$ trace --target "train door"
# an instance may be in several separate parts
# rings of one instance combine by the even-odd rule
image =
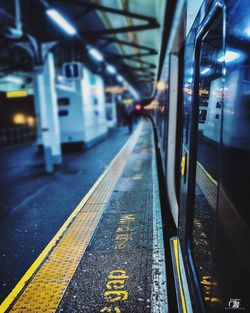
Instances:
[[[180,9],[178,23],[176,23],[175,33],[171,37],[168,54],[169,54],[168,61],[169,74],[168,83],[168,126],[166,141],[167,150],[166,165],[168,198],[173,218],[176,226],[178,225],[179,207],[178,203],[179,195],[179,183],[180,149],[180,115],[182,98],[181,100],[182,91],[180,87],[182,85],[183,67],[183,48],[185,36],[185,6],[184,4],[181,11]]]
[[[220,292],[217,287],[216,275],[214,271],[214,242],[216,230],[216,221],[218,192],[219,188],[220,170],[219,166],[221,137],[223,118],[223,63],[219,61],[223,51],[223,14],[221,9],[216,9],[199,34],[196,40],[195,55],[195,76],[193,92],[191,140],[190,145],[189,179],[188,182],[188,212],[187,216],[188,222],[187,233],[188,241],[189,260],[190,268],[194,278],[193,282],[199,302],[200,310],[207,312],[208,308],[220,306]],[[215,310],[211,312],[220,312]]]

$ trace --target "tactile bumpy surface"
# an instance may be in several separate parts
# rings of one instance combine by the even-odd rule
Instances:
[[[218,183],[209,175],[202,165],[198,162],[197,163],[197,183],[200,188],[204,194],[209,203],[211,207],[215,210],[216,206],[217,196],[217,187]]]
[[[127,162],[126,166],[115,187],[103,214],[102,219],[72,279],[58,308],[58,312],[83,313],[140,313],[167,312],[167,309],[159,311],[162,306],[160,302],[166,303],[166,293],[161,298],[160,291],[165,281],[158,279],[162,270],[159,263],[165,264],[163,257],[159,255],[158,260],[153,260],[160,248],[158,243],[153,241],[154,234],[153,229],[154,193],[154,183],[153,174],[157,170],[153,170],[152,163],[156,167],[154,155],[154,139],[150,122],[144,124],[143,129]],[[155,190],[155,197],[159,200],[159,195]],[[162,225],[158,218],[155,224]],[[153,289],[155,293],[154,301],[152,301]],[[162,276],[166,279],[162,271]],[[96,200],[101,203],[100,199]]]
[[[73,276],[94,232],[114,188],[126,164],[127,160],[133,149],[142,129],[142,125],[140,125],[117,157],[113,162],[102,179],[88,199],[63,235],[60,240],[27,285],[12,307],[10,312],[26,313],[27,312],[55,312]]]

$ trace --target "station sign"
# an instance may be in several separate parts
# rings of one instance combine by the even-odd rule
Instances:
[[[81,79],[82,77],[82,64],[78,62],[68,62],[63,64],[63,76],[67,79]]]

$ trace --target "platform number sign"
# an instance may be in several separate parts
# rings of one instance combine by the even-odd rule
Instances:
[[[70,79],[80,79],[82,76],[82,67],[81,63],[75,62],[70,62],[68,63],[64,63],[63,66],[63,74],[65,78]]]

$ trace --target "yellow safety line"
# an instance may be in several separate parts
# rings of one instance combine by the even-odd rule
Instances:
[[[206,170],[203,165],[199,162],[197,162],[197,165],[203,170],[205,174],[211,181],[212,182],[213,182],[217,187],[218,183]]]
[[[180,271],[179,258],[178,245],[178,241],[177,239],[173,239],[173,243],[174,249],[175,259],[177,271],[178,278],[180,291],[182,307],[184,313],[187,313],[186,304],[183,289],[182,284]]]
[[[40,254],[34,262],[20,280],[15,287],[2,303],[0,306],[0,313],[5,312],[13,303],[35,273],[46,258],[55,247],[60,241],[72,224],[82,209],[84,205],[88,200],[103,179],[107,174],[118,159],[129,145],[135,143],[140,134],[142,127],[142,123],[140,125],[131,137],[127,141],[121,150],[117,154],[108,167],[80,202],[56,234]]]
[[[205,174],[205,175],[209,180],[212,184],[212,189],[213,193],[215,191],[216,193],[216,189],[218,185],[218,182],[209,174],[201,163],[197,161],[198,170],[200,170],[200,175]],[[197,179],[197,183],[204,194],[209,203],[214,210],[216,206],[216,200],[215,198],[215,202],[213,197],[210,197],[210,192],[207,192],[206,190],[207,184],[205,188],[205,185],[198,181],[203,178],[199,177],[196,177],[199,179]],[[184,147],[185,152],[189,155],[189,151]],[[199,175],[199,172],[197,170],[197,176]]]

